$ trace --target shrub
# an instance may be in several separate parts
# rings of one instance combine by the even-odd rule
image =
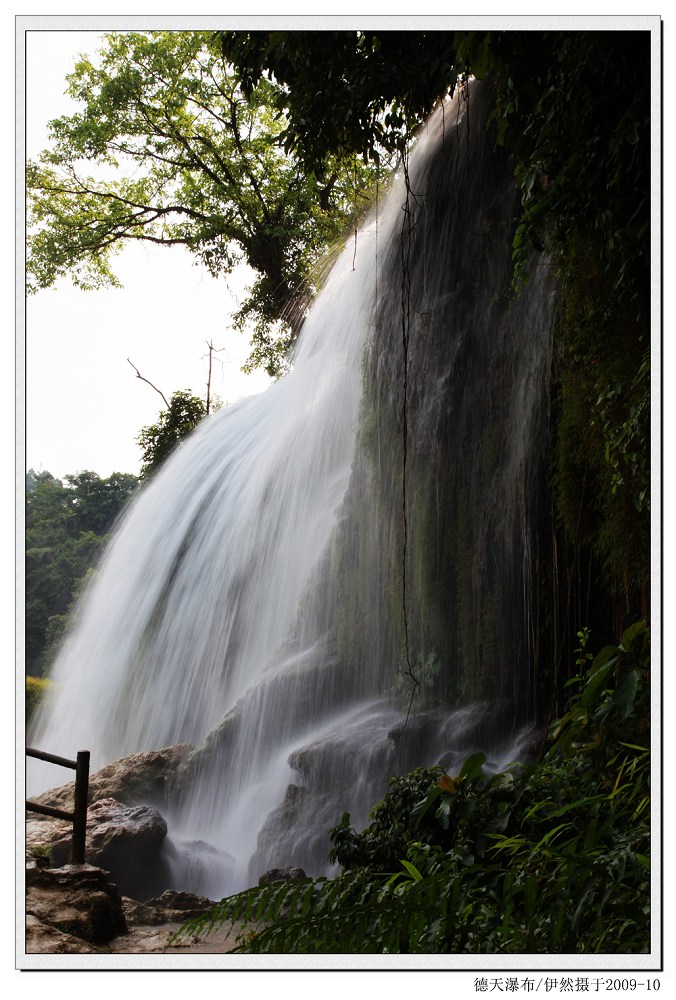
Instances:
[[[308,879],[295,883],[253,888],[222,901],[206,915],[184,926],[181,933],[206,934],[228,919],[242,923],[237,950],[249,952],[370,953],[412,952],[423,953],[637,953],[649,950],[650,881],[649,876],[649,634],[643,622],[626,630],[619,645],[607,646],[590,661],[585,630],[581,631],[578,664],[587,668],[569,683],[575,689],[566,713],[551,726],[549,746],[541,761],[495,775],[485,774],[483,753],[470,756],[457,776],[448,776],[440,768],[418,769],[392,781],[386,797],[371,811],[369,826],[359,834],[351,828],[348,813],[331,834],[331,858],[343,867],[336,879]]]

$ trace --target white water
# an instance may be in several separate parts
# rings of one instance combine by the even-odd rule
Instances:
[[[428,729],[422,759],[405,758],[389,735],[402,720],[402,707],[386,703],[373,682],[359,685],[341,673],[326,632],[331,606],[297,619],[299,607],[332,540],[350,478],[357,438],[363,358],[372,329],[379,284],[379,249],[400,237],[404,184],[397,183],[377,220],[362,228],[356,249],[351,241],[332,270],[304,325],[291,374],[268,390],[206,420],[143,491],[126,515],[78,612],[79,624],[68,638],[52,672],[57,694],[37,718],[30,741],[50,753],[71,757],[80,749],[90,749],[93,769],[132,752],[185,742],[202,746],[179,797],[166,803],[177,886],[217,896],[244,886],[269,864],[320,864],[329,849],[325,834],[347,808],[365,811],[382,794],[389,775],[442,758],[455,761],[475,749],[470,728],[485,706],[439,716]],[[455,116],[447,110],[419,141],[410,162],[412,183],[430,145]],[[27,789],[31,795],[56,784],[53,769],[30,760]],[[248,867],[267,818],[282,802],[290,782],[299,788],[284,804],[286,819],[264,830],[253,868]],[[231,857],[221,866],[204,846],[184,843],[203,840]],[[504,763],[516,756],[509,745],[498,750]],[[396,288],[391,323],[399,323]],[[365,673],[370,666],[358,663],[352,669]]]
[[[47,716],[38,722],[36,739],[59,755],[76,747],[91,746],[93,767],[135,750],[201,740],[246,690],[259,679],[288,632],[310,573],[327,543],[349,477],[360,397],[359,367],[368,325],[374,261],[360,252],[360,267],[353,271],[351,251],[336,265],[306,324],[292,374],[263,392],[209,418],[142,492],[119,529],[80,612],[82,624],[68,640],[51,674],[59,690]]]
[[[93,770],[128,753],[184,742],[198,744],[240,699],[257,688],[268,674],[294,668],[278,654],[295,620],[299,601],[328,542],[349,480],[361,394],[361,366],[373,312],[376,290],[377,242],[393,238],[401,224],[401,185],[397,186],[379,220],[360,230],[356,251],[352,240],[336,264],[305,322],[291,373],[257,397],[250,398],[207,419],[144,489],[124,519],[78,611],[79,626],[70,634],[52,671],[56,693],[37,719],[30,739],[51,753],[72,757],[77,749],[90,748]],[[250,847],[259,818],[247,817],[247,804],[257,783],[283,792],[290,774],[286,758],[293,745],[286,734],[271,756],[265,733],[269,715],[258,703],[259,715],[250,722],[245,788],[237,807],[238,823]],[[55,785],[54,770],[30,760],[27,787],[31,794]],[[223,820],[222,809],[196,823],[211,831]],[[329,729],[333,713],[327,704]]]

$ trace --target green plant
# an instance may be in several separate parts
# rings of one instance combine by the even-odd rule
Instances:
[[[412,828],[412,817],[416,806],[443,776],[443,769],[439,767],[431,769],[419,768],[402,777],[391,778],[386,796],[372,810],[369,817],[370,825],[361,833],[356,833],[350,824],[350,814],[345,812],[340,823],[329,833],[332,846],[327,857],[331,863],[338,862],[344,870],[368,867],[373,871],[390,872],[398,867],[399,859],[405,856],[410,844],[420,837],[419,831]],[[436,830],[436,822],[428,817],[423,824],[424,831],[431,838]]]
[[[26,643],[26,670],[32,676],[48,671],[65,629],[68,618],[109,537],[113,524],[137,489],[138,481],[135,476],[116,472],[104,480],[91,470],[65,476],[63,482],[54,478],[49,472],[36,473],[30,469],[26,477],[26,598],[25,621]]]
[[[596,655],[585,673],[576,675],[568,682],[568,686],[577,686],[578,690],[567,712],[552,724],[549,735],[554,742],[548,753],[548,759],[584,748],[591,750],[599,746],[603,735],[618,740],[623,734],[623,722],[636,712],[641,737],[646,735],[648,715],[649,630],[644,622],[637,622],[624,631],[619,645],[607,645]],[[588,634],[583,630],[581,644],[586,661],[590,655],[586,650]]]
[[[212,276],[227,275],[244,259],[256,276],[233,321],[239,329],[252,322],[254,351],[248,363],[278,375],[284,349],[295,337],[313,293],[312,282],[317,260],[336,238],[346,234],[363,208],[363,194],[375,177],[375,169],[348,152],[326,156],[321,174],[300,167],[297,156],[285,144],[285,91],[274,79],[262,78],[244,94],[212,31],[122,31],[103,34],[101,49],[91,58],[81,57],[67,79],[67,93],[77,104],[76,112],[49,122],[50,147],[25,168],[28,203],[27,273],[29,293],[49,286],[65,274],[80,288],[120,287],[113,268],[115,254],[131,240],[162,246],[184,246]]]
[[[170,399],[168,408],[161,411],[155,424],[144,427],[139,433],[137,441],[142,451],[141,478],[146,479],[157,470],[171,453],[198,425],[206,415],[206,405],[202,399],[192,394],[190,390],[174,392]]]
[[[369,826],[359,834],[351,828],[348,813],[332,832],[331,858],[343,868],[335,879],[314,879],[251,889],[222,901],[208,915],[186,924],[181,933],[206,934],[228,919],[241,924],[238,949],[246,952],[473,953],[550,953],[641,952],[649,949],[649,800],[650,754],[646,743],[649,699],[649,632],[642,621],[626,629],[619,644],[606,647],[590,662],[587,629],[579,631],[578,674],[567,712],[551,727],[551,742],[543,760],[494,775],[486,773],[484,754],[472,754],[455,777],[438,768],[418,769],[392,781],[385,797],[371,812]]]
[[[34,844],[28,849],[28,853],[38,867],[45,868],[51,866],[51,847],[47,844]]]

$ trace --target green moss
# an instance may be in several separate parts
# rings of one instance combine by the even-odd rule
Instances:
[[[597,243],[592,234],[582,232],[560,256],[560,315],[557,332],[561,354],[558,369],[558,419],[554,477],[557,512],[577,564],[592,559],[596,568],[593,589],[608,593],[619,626],[627,611],[646,616],[650,558],[649,537],[649,333],[641,314],[627,310],[627,303],[609,287],[607,279],[594,264]]]
[[[33,716],[39,705],[52,686],[52,682],[46,678],[26,676],[26,721],[30,720]]]

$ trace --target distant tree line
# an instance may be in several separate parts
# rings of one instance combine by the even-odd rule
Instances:
[[[216,412],[223,403],[216,397],[199,398],[189,390],[175,391],[168,400],[158,389],[167,406],[159,412],[155,423],[142,427],[136,440],[141,450],[141,475],[114,472],[106,479],[89,470],[67,475],[61,481],[47,471],[37,472],[31,468],[26,475],[25,625],[26,675],[38,677],[47,673],[65,634],[68,621],[84,586],[92,574],[120,514],[144,482],[154,474],[169,456],[211,411]]]
[[[25,628],[27,675],[39,676],[47,671],[63,636],[67,618],[85,582],[93,571],[116,520],[138,487],[138,478],[131,474],[115,472],[104,480],[91,470],[65,476],[62,482],[47,471],[39,472],[30,469],[26,476]]]

